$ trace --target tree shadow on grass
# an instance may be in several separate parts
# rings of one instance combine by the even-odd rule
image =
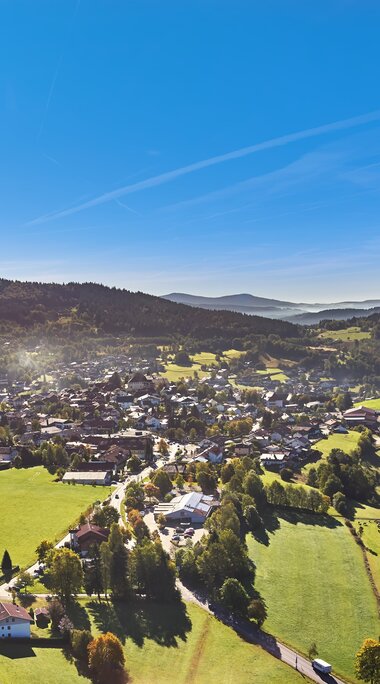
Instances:
[[[96,625],[102,632],[112,631],[124,644],[127,638],[131,638],[139,647],[143,646],[145,639],[150,639],[163,646],[176,647],[179,640],[185,641],[188,633],[191,629],[191,622],[187,614],[186,607],[181,601],[165,604],[151,602],[135,601],[131,603],[125,602],[110,603],[93,601],[86,605],[94,620]]]
[[[17,597],[17,599],[21,606],[26,609],[30,608],[35,601],[36,599],[35,595],[28,593],[19,593]]]
[[[37,657],[33,649],[30,645],[26,644],[19,644],[14,642],[10,643],[6,642],[0,642],[0,656],[8,658],[13,660],[33,657]]]
[[[279,519],[282,519],[294,525],[300,524],[304,524],[329,528],[334,529],[342,526],[342,522],[331,515],[314,513],[307,511],[294,509],[278,508],[276,511]]]
[[[91,625],[86,609],[79,603],[75,601],[70,601],[66,606],[66,613],[70,620],[73,624],[76,629],[82,629],[91,630]]]

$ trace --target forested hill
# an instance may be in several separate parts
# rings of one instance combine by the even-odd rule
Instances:
[[[32,329],[38,328],[51,333],[85,331],[96,333],[119,334],[126,334],[138,336],[169,336],[177,334],[201,340],[220,337],[228,339],[241,338],[251,335],[266,335],[275,334],[282,338],[299,336],[299,327],[291,323],[226,311],[212,311],[176,303],[157,297],[138,292],[134,293],[129,291],[91,283],[50,284],[14,281],[0,279],[0,325],[3,332],[11,326]]]

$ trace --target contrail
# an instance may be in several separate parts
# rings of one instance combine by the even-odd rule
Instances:
[[[336,131],[347,129],[380,120],[380,109],[367,114],[342,120],[278,137],[256,144],[196,162],[149,178],[102,194],[93,199],[78,205],[46,214],[29,221],[24,225],[31,225],[43,223],[75,214],[79,212],[117,199],[123,196],[161,185],[194,172],[229,161],[241,158],[265,150],[283,146],[291,143]]]
[[[137,211],[126,204],[122,202],[118,199],[116,199],[114,200],[116,204],[135,214],[140,216],[142,215]]]
[[[39,141],[45,126],[46,118],[54,91],[56,82],[63,62],[64,54],[63,50],[58,61],[56,69],[53,76],[44,110],[39,129],[37,136],[37,141]],[[80,4],[81,0],[77,0],[74,10],[69,29],[68,36],[72,35],[71,34],[73,23],[79,9]]]

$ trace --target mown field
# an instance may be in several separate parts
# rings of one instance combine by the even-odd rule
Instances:
[[[375,599],[366,573],[361,550],[354,541],[347,527],[334,518],[291,513],[272,520],[267,539],[261,543],[249,537],[249,552],[256,565],[256,587],[267,604],[268,618],[264,626],[267,630],[306,654],[311,642],[316,642],[321,657],[333,664],[335,671],[354,681],[354,656],[365,637],[378,637],[380,625]]]
[[[321,452],[323,457],[327,457],[332,449],[340,449],[349,455],[357,446],[358,441],[360,437],[360,433],[354,431],[350,431],[346,434],[330,434],[327,439],[319,440],[312,448]]]
[[[271,379],[275,381],[281,382],[285,382],[290,379],[289,378],[284,372],[284,371],[279,368],[271,368],[269,367],[265,369],[267,370],[261,370],[255,371],[260,375],[266,375],[264,376],[270,375]]]
[[[216,364],[216,354],[211,352],[200,352],[190,356],[192,363],[191,365],[183,366],[175,364],[170,362],[165,365],[165,371],[160,373],[164,377],[173,382],[178,382],[181,378],[194,377],[194,372],[196,371],[200,379],[209,376],[209,372],[201,370],[202,365],[209,367]],[[243,353],[237,350],[231,349],[232,350],[225,351],[223,355],[228,359],[239,357]]]
[[[4,549],[8,549],[14,565],[24,566],[35,561],[34,552],[39,542],[44,538],[57,541],[65,535],[68,529],[91,504],[97,500],[103,500],[109,493],[109,488],[78,485],[70,485],[54,482],[54,478],[42,466],[28,469],[12,469],[0,472],[0,555],[2,556]]]
[[[300,684],[308,680],[258,647],[246,643],[232,631],[195,605],[189,604],[185,607],[152,605],[140,610],[125,605],[116,610],[110,604],[85,601],[73,619],[77,626],[91,626],[93,634],[110,629],[116,633],[124,644],[127,671],[133,684],[245,684]],[[44,681],[56,684],[74,684],[87,681],[79,676],[74,664],[70,664],[63,656],[60,649],[47,649],[0,645],[0,684],[39,684]],[[18,657],[10,656],[18,651]]]
[[[355,406],[364,406],[375,410],[380,411],[380,397],[375,399],[361,401],[356,403]]]
[[[362,539],[367,549],[367,555],[373,577],[378,590],[380,593],[380,523],[373,520],[363,520],[355,522],[355,527],[358,531],[361,526],[363,531],[362,535]],[[378,520],[380,520],[380,509],[378,515]]]
[[[354,326],[339,330],[332,330],[324,331],[319,334],[319,337],[323,339],[330,339],[338,341],[350,341],[359,340],[370,339],[371,333],[367,331],[362,331],[358,326]]]

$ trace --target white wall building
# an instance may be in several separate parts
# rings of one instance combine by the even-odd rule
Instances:
[[[30,624],[33,620],[26,610],[20,606],[10,603],[0,602],[0,640],[12,638],[30,638]]]
[[[180,521],[203,524],[206,519],[213,509],[219,503],[211,496],[207,496],[201,493],[196,492],[192,492],[184,495],[175,497],[168,503],[161,503],[156,506],[154,510],[155,516],[163,514],[168,521]]]

